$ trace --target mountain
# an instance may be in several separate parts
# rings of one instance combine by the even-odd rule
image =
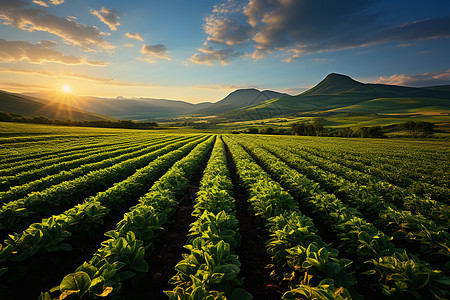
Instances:
[[[204,108],[212,104],[210,103],[204,103],[194,104],[182,101],[162,99],[142,98],[135,98],[127,99],[119,97],[114,99],[96,98],[91,97],[78,102],[75,106],[78,108],[100,114],[104,114],[112,117],[121,119],[144,120],[152,120],[160,118],[172,118],[182,114],[186,114],[200,108]]]
[[[213,103],[207,102],[194,104],[183,101],[163,99],[145,98],[126,98],[122,97],[110,98],[86,97],[76,97],[75,98],[70,105],[78,109],[102,115],[107,115],[119,119],[146,120],[154,120],[160,118],[172,118],[182,114],[187,114],[194,110],[206,108]],[[48,102],[50,100],[40,99],[38,101]]]
[[[196,110],[192,112],[193,114],[206,115],[218,115],[234,110],[244,107],[252,105],[256,105],[263,102],[274,98],[278,98],[283,96],[287,96],[287,94],[266,90],[264,91],[260,91],[256,89],[239,89],[227,95],[224,99],[212,104],[206,108]]]
[[[304,95],[317,95],[321,94],[324,95],[335,94],[347,91],[356,88],[360,87],[364,84],[354,80],[348,76],[334,73],[331,73],[324,78],[321,82],[312,88],[302,93]]]
[[[224,117],[235,119],[259,119],[270,118],[283,115],[295,115],[301,113],[315,114],[320,113],[346,112],[377,113],[415,113],[446,112],[450,111],[450,91],[443,87],[419,88],[379,84],[366,84],[353,80],[349,76],[333,73],[327,76],[318,84],[312,88],[296,96],[285,96],[235,110],[227,112]]]
[[[67,119],[79,121],[92,120],[112,120],[112,118],[84,111],[56,101],[47,101],[46,103],[40,102],[18,94],[15,94],[4,91],[0,91],[0,111],[16,114],[20,114],[28,117],[43,116],[50,119],[67,120]]]

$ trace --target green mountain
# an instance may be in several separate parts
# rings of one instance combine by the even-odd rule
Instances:
[[[296,96],[285,96],[273,99],[222,114],[222,117],[245,120],[270,118],[285,115],[352,112],[385,114],[386,113],[402,114],[413,113],[444,113],[450,111],[450,91],[443,87],[419,88],[378,84],[364,84],[356,81],[345,75],[332,73],[314,87]]]
[[[83,121],[92,120],[113,120],[109,117],[83,111],[62,103],[54,101],[49,101],[45,103],[40,102],[21,95],[11,93],[3,91],[0,91],[0,111],[14,114],[18,114],[29,117],[40,116],[46,117],[50,119]]]
[[[238,89],[228,95],[223,99],[205,108],[193,111],[192,113],[202,115],[218,115],[247,106],[256,105],[265,101],[275,98],[279,98],[283,96],[287,96],[287,94],[266,90],[264,91],[260,91],[256,89]]]

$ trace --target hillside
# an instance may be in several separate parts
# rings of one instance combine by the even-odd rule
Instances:
[[[207,115],[218,115],[234,110],[242,108],[248,106],[252,105],[256,105],[263,102],[274,98],[278,98],[283,96],[287,96],[287,94],[266,90],[264,91],[260,91],[256,89],[240,89],[233,92],[228,95],[223,99],[217,102],[212,104],[206,108],[193,111],[194,114]]]
[[[11,93],[4,91],[0,91],[0,111],[27,116],[27,117],[42,116],[46,117],[50,119],[83,121],[94,120],[111,120],[112,118],[105,116],[84,111],[62,103],[55,101],[48,101],[45,103],[36,101],[21,95]]]
[[[314,87],[296,96],[285,96],[236,110],[227,112],[223,117],[235,119],[256,119],[271,118],[283,115],[292,115],[302,113],[317,114],[315,113],[334,112],[389,113],[429,113],[433,111],[437,113],[450,111],[450,92],[444,87],[420,88],[378,84],[366,84],[355,81],[348,76],[332,73]]]

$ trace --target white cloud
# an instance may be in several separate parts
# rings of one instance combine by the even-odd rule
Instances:
[[[161,44],[158,44],[154,45],[143,45],[140,52],[146,56],[138,59],[152,63],[153,63],[157,61],[157,59],[161,59],[170,60],[169,53],[167,47]]]
[[[421,87],[437,85],[450,85],[450,70],[442,72],[429,72],[421,74],[408,75],[404,74],[396,74],[389,76],[381,76],[376,83],[395,85],[411,86],[416,87]]]
[[[129,38],[134,39],[141,41],[143,41],[143,38],[141,34],[137,33],[125,33],[124,35]]]
[[[94,10],[90,10],[91,14],[98,17],[100,21],[107,25],[112,31],[116,31],[118,26],[120,26],[119,20],[120,18],[120,13],[112,9],[108,9],[104,7],[103,7],[98,11]]]
[[[277,52],[283,54],[284,62],[291,62],[303,56],[323,52],[374,46],[385,43],[396,43],[400,46],[407,46],[418,40],[445,38],[450,38],[450,16],[419,20],[399,24],[394,21],[386,22],[385,12],[380,9],[376,0],[369,0],[365,1],[353,0],[340,1],[332,0],[311,1],[305,0],[247,0],[245,5],[239,5],[232,1],[226,1],[222,4],[214,6],[211,14],[204,19],[204,29],[206,36],[205,47],[215,47],[211,44],[226,45],[236,52],[240,49],[246,49],[250,54],[245,53],[241,55],[255,59],[260,59],[268,54]],[[193,58],[205,57],[206,61],[213,62],[200,53],[196,53]]]
[[[224,65],[228,64],[233,58],[241,56],[241,53],[235,51],[229,48],[227,49],[214,49],[210,47],[199,48],[199,53],[194,54],[189,60],[191,62],[197,64],[203,64],[211,66],[217,63]]]
[[[96,66],[104,66],[107,64],[102,61],[90,61],[85,58],[69,55],[65,55],[58,51],[49,48],[54,46],[57,44],[52,41],[42,41],[36,44],[32,44],[24,41],[8,41],[0,38],[0,60],[5,62],[20,61],[26,60],[32,63],[41,64],[47,62],[54,62],[63,64],[74,65],[86,64]]]
[[[61,37],[65,42],[82,47],[87,50],[93,50],[96,48],[111,49],[115,47],[104,40],[100,32],[97,27],[82,24],[70,19],[64,18],[60,18],[40,8],[30,8],[28,3],[18,0],[2,0],[0,3],[0,19],[5,20],[4,24],[23,30],[31,32],[36,31],[44,31]]]
[[[64,3],[64,0],[33,0],[32,2],[36,4],[40,5],[44,7],[49,7],[49,4],[58,5]]]

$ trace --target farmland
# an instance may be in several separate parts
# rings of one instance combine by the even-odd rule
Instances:
[[[164,131],[80,128],[0,123],[0,202],[0,293],[7,299],[87,299],[102,298],[149,299],[350,299],[446,299],[450,296],[449,174],[450,150],[447,141],[384,139],[365,139],[202,133],[169,133]]]

